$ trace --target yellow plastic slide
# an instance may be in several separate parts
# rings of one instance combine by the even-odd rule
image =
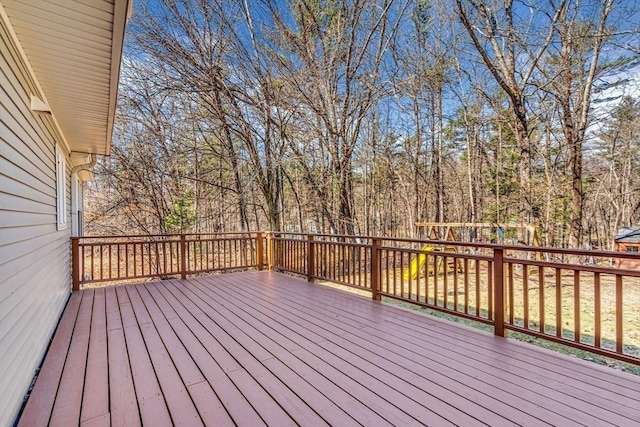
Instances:
[[[427,256],[427,252],[431,252],[434,251],[434,247],[426,245],[422,247],[421,252],[416,257],[412,259],[408,268],[404,270],[404,280],[409,280],[410,277],[413,280],[417,279],[419,273],[424,266],[426,261]]]

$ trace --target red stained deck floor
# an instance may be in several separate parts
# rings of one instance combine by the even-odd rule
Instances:
[[[20,422],[20,426],[160,426],[171,425],[248,426],[335,426],[486,425],[629,426],[640,425],[640,377],[631,375],[403,309],[273,272],[249,272],[77,291],[71,297]]]

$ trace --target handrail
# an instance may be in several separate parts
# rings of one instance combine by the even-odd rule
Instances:
[[[315,237],[345,238],[354,239],[366,239],[370,240],[377,239],[383,241],[408,243],[425,245],[429,244],[441,246],[454,246],[474,248],[493,249],[501,249],[511,251],[522,251],[546,253],[553,253],[569,255],[596,257],[605,257],[632,259],[638,258],[639,255],[632,253],[609,251],[599,251],[583,249],[572,249],[522,245],[508,245],[488,243],[461,242],[445,240],[420,239],[380,236],[348,235],[344,235],[320,233],[311,233]],[[293,236],[307,236],[309,233],[289,232],[273,232],[273,234],[277,234]]]
[[[607,251],[593,251],[401,238],[277,232],[226,232],[153,235],[75,237],[71,239],[73,290],[87,283],[126,281],[148,278],[185,277],[195,274],[265,268],[300,275],[310,281],[319,280],[331,282],[366,292],[375,300],[385,297],[493,326],[495,335],[506,336],[510,330],[640,365],[640,322],[634,314],[640,311],[640,266],[640,255]],[[594,265],[580,264],[579,257],[589,257]],[[545,262],[534,254],[550,254]],[[454,248],[483,249],[479,251],[458,251]],[[571,262],[555,262],[568,256]]]
[[[215,233],[178,233],[156,234],[121,235],[95,236],[70,237],[73,239],[83,239],[81,240],[89,239],[106,240],[123,238],[134,239],[154,238],[155,237],[179,237],[183,235],[188,236],[223,236],[252,235],[254,236],[262,232],[219,232]]]
[[[633,259],[638,258],[638,255],[624,252],[587,250],[558,248],[519,245],[506,245],[487,243],[480,243],[458,242],[438,240],[420,239],[392,238],[381,238],[382,240],[400,242],[441,245],[491,249],[501,249],[511,251],[519,251],[562,254],[567,255],[586,256],[590,257],[617,258]]]

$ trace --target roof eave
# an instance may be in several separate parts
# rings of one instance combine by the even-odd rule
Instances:
[[[114,7],[114,16],[112,44],[112,57],[110,79],[109,108],[108,115],[107,132],[104,153],[97,153],[109,156],[110,153],[117,102],[121,62],[126,24],[129,17],[130,17],[133,0],[116,0]]]

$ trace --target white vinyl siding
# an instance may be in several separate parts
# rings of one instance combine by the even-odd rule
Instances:
[[[26,393],[45,352],[70,292],[70,229],[58,230],[56,159],[56,143],[60,143],[48,116],[33,114],[30,109],[30,95],[36,93],[36,88],[10,37],[4,21],[0,19],[0,365],[0,426],[12,426]],[[70,213],[69,162],[64,163],[64,210],[60,217],[68,224]],[[66,157],[70,154],[61,148],[60,152]]]

